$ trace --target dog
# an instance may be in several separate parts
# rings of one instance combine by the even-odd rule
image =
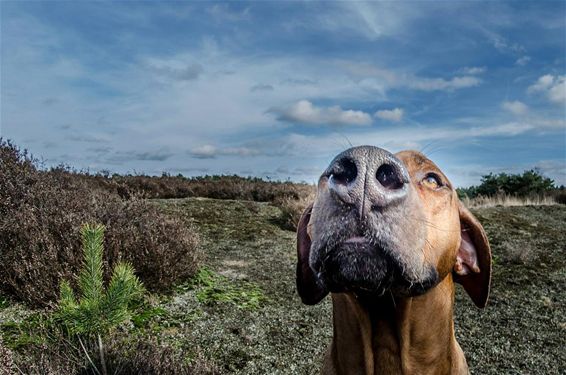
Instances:
[[[349,149],[337,155],[320,177],[315,200],[304,212],[298,224],[297,237],[297,290],[304,304],[315,305],[330,293],[333,307],[333,340],[327,351],[322,368],[324,375],[352,374],[469,374],[466,358],[454,335],[453,313],[455,282],[462,285],[477,307],[484,308],[489,295],[491,272],[491,250],[485,231],[479,222],[459,200],[453,185],[437,166],[420,152],[405,151],[394,154],[374,146],[361,146]]]

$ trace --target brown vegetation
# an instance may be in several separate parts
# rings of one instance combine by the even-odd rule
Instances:
[[[297,227],[301,215],[308,205],[314,202],[315,196],[315,190],[314,187],[306,191],[296,199],[288,197],[276,200],[273,204],[281,209],[281,223],[283,228],[295,231]]]
[[[104,351],[104,355],[108,373],[126,375],[148,374],[159,375],[187,375],[216,374],[220,371],[199,353],[192,353],[185,349],[173,347],[159,342],[155,339],[144,337],[137,340],[124,340],[119,333],[110,337]],[[88,349],[91,344],[87,342],[80,343],[59,337],[53,337],[49,344],[29,345],[26,350],[19,353],[17,357],[27,359],[18,361],[18,368],[22,373],[31,375],[88,374],[96,374],[95,367],[100,368],[100,359],[96,350],[90,350],[91,355],[87,357],[83,352],[82,344]]]
[[[298,199],[313,187],[309,184],[275,181],[268,181],[257,178],[232,175],[223,175],[203,176],[188,178],[181,175],[172,176],[165,173],[160,176],[134,175],[122,175],[103,173],[93,174],[75,171],[67,167],[62,166],[52,169],[50,173],[65,174],[69,179],[80,180],[94,188],[100,188],[117,194],[121,197],[127,199],[133,196],[151,199],[157,198],[162,199],[176,198],[199,197],[218,199],[247,200],[261,202],[274,202],[284,199]]]
[[[557,193],[535,196],[531,196],[521,197],[508,194],[499,194],[492,196],[478,196],[474,198],[463,197],[461,199],[466,206],[470,208],[481,208],[501,206],[505,207],[516,206],[538,206],[545,205],[566,204],[565,197],[566,199],[566,193],[557,192]]]
[[[33,159],[10,143],[0,140],[0,270],[0,291],[34,306],[43,306],[57,299],[59,282],[62,278],[71,279],[77,274],[82,262],[82,253],[80,249],[80,226],[85,223],[101,223],[107,227],[105,242],[105,262],[109,271],[118,260],[130,261],[139,276],[149,290],[168,290],[173,284],[193,275],[196,269],[198,237],[192,225],[181,217],[166,216],[153,204],[137,198],[125,200],[111,190],[98,187],[80,177],[60,168],[47,172],[38,170]]]
[[[3,341],[1,335],[0,338],[0,375],[5,375],[10,374],[13,369],[14,371],[13,355],[11,351],[3,345]]]
[[[296,184],[289,182],[271,182],[256,178],[246,178],[238,176],[209,176],[190,178],[186,178],[182,176],[170,176],[165,174],[159,177],[145,176],[117,176],[108,177],[106,181],[110,181],[116,186],[124,186],[130,194],[136,194],[148,198],[171,198],[202,197],[218,199],[228,199],[247,200],[263,202],[272,202],[282,198],[289,198],[298,199],[303,191],[310,186],[305,184]],[[101,180],[101,176],[94,176],[91,178]]]

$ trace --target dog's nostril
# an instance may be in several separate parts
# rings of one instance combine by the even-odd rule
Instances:
[[[333,181],[338,184],[348,184],[355,180],[357,176],[357,168],[355,163],[349,159],[345,158],[338,161],[335,165],[330,176]]]
[[[382,164],[378,169],[376,173],[376,177],[379,182],[383,186],[387,189],[394,190],[402,188],[404,184],[402,178],[395,167],[389,164]]]

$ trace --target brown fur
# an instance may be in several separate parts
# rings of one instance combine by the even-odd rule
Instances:
[[[412,293],[409,289],[397,288],[394,282],[391,288],[378,295],[355,289],[332,290],[334,337],[325,357],[322,374],[468,374],[468,369],[464,355],[454,336],[453,311],[455,281],[461,283],[478,307],[485,306],[489,290],[491,263],[489,244],[481,225],[459,201],[455,191],[448,180],[435,164],[417,151],[404,151],[393,156],[387,153],[384,160],[397,160],[403,164],[409,177],[407,197],[402,205],[389,214],[385,208],[378,216],[379,220],[393,222],[384,233],[393,233],[395,242],[403,238],[403,246],[391,250],[408,275],[424,276],[413,270],[432,265],[438,274],[438,281],[421,293]],[[341,231],[332,215],[345,215],[340,220],[350,226],[347,209],[336,210],[336,201],[328,192],[328,178],[323,173],[314,206],[303,215],[298,231],[299,266],[297,277],[299,292],[305,303],[314,304],[321,300],[328,290],[313,271],[313,262],[305,263],[313,251],[324,251],[316,248],[320,240]],[[463,258],[462,249],[464,237],[468,239],[477,255],[479,271],[465,272],[454,267]],[[445,187],[433,190],[422,181],[431,171],[440,176]],[[352,153],[346,154],[358,158],[382,156],[382,149],[375,152],[366,150],[367,155]],[[419,251],[408,251],[405,246],[423,244]],[[375,223],[375,219],[365,217],[359,222]],[[371,161],[365,160],[369,172],[373,171]],[[333,239],[343,240],[347,233]],[[405,234],[395,237],[395,230]]]

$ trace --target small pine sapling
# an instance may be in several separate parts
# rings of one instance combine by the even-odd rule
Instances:
[[[83,225],[81,230],[84,259],[83,267],[79,275],[77,299],[69,281],[63,280],[60,286],[60,299],[57,308],[56,316],[69,333],[77,336],[90,363],[96,368],[80,338],[96,338],[102,369],[102,374],[107,374],[102,337],[114,328],[131,317],[130,305],[133,300],[143,295],[144,291],[143,285],[134,273],[133,267],[127,263],[119,263],[114,267],[110,281],[106,289],[104,285],[103,276],[103,253],[104,225]]]

